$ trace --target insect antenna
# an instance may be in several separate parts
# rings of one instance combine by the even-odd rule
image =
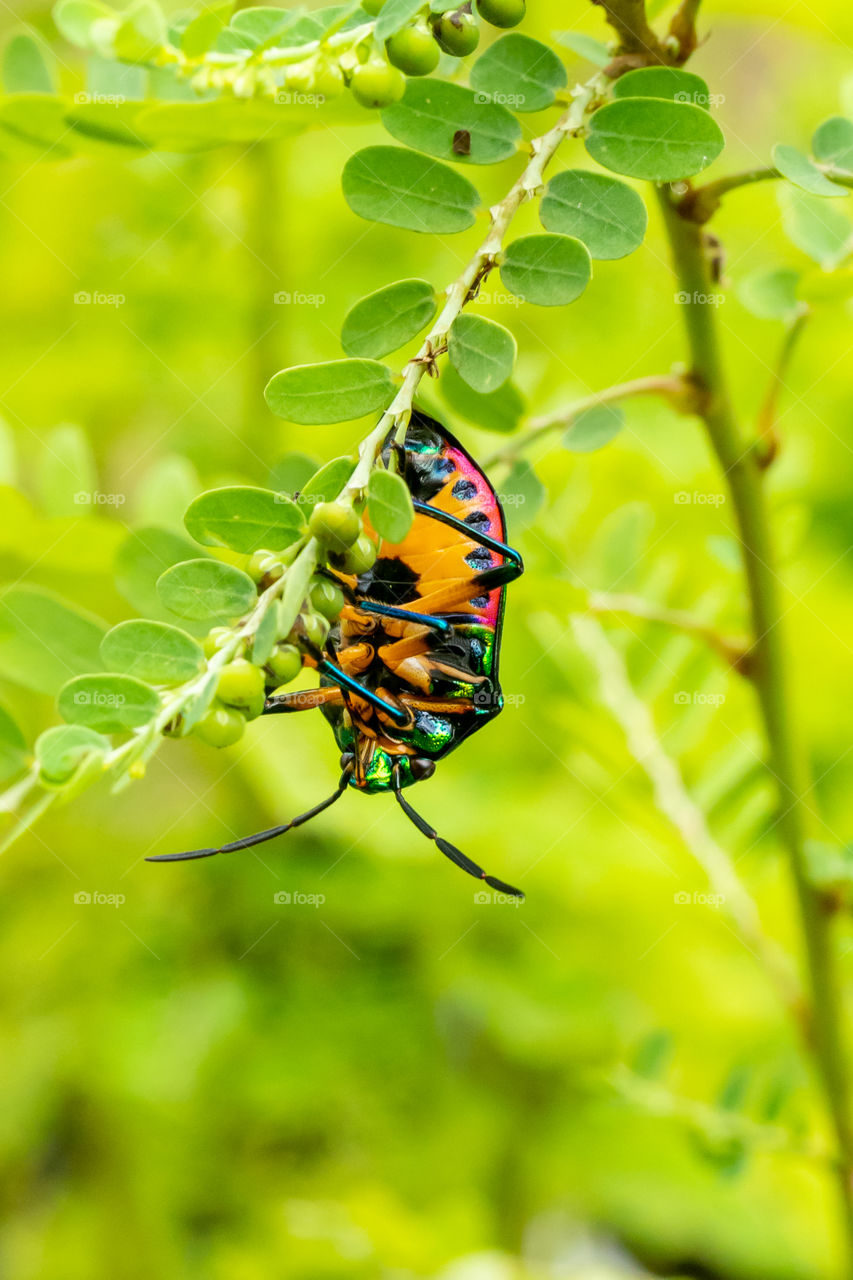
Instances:
[[[399,778],[395,777],[395,797],[406,815],[417,829],[430,840],[434,841],[440,851],[456,865],[473,877],[483,881],[497,891],[523,900],[525,895],[522,891],[492,876],[486,874],[482,868],[455,846],[441,837],[411,805],[403,795],[399,785]]]
[[[347,768],[342,775],[337,788],[333,794],[312,808],[287,823],[240,839],[217,848],[211,848],[179,853],[149,856],[144,860],[155,862],[172,862],[196,859],[243,850],[275,838],[311,820],[337,801],[346,789],[351,770]]]

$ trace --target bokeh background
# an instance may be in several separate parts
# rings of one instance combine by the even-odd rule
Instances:
[[[281,821],[327,794],[336,780],[337,750],[319,716],[257,722],[239,745],[224,752],[168,742],[145,778],[117,796],[95,791],[51,815],[3,859],[0,902],[2,1266],[9,1277],[358,1280],[499,1280],[654,1273],[795,1280],[841,1274],[824,1119],[792,1028],[754,952],[745,946],[627,742],[624,722],[642,714],[623,688],[618,717],[600,696],[598,666],[615,664],[650,711],[657,739],[756,900],[767,932],[795,955],[798,942],[750,692],[695,641],[656,624],[611,619],[573,626],[589,591],[630,592],[740,630],[743,608],[731,514],[698,424],[650,400],[628,405],[625,431],[606,449],[584,457],[545,440],[531,455],[549,496],[532,524],[520,506],[510,516],[529,571],[510,591],[503,664],[506,712],[417,791],[420,807],[444,834],[529,895],[522,908],[488,901],[414,832],[390,799],[350,796],[314,824],[252,854],[174,868],[144,864],[144,855],[204,845]],[[289,428],[264,408],[263,383],[286,364],[338,357],[340,321],[361,295],[405,275],[449,283],[483,232],[429,239],[358,220],[340,196],[339,171],[353,150],[384,135],[367,116],[360,127],[321,126],[283,143],[127,160],[113,151],[56,163],[0,163],[0,408],[0,573],[4,582],[44,585],[110,624],[135,613],[115,583],[115,556],[134,527],[181,528],[182,509],[200,488],[240,479],[261,484],[289,451],[324,459],[352,449],[362,427]],[[802,741],[812,765],[813,837],[841,848],[850,834],[851,565],[850,312],[843,300],[815,310],[782,397],[783,450],[771,481]],[[766,161],[776,140],[804,147],[817,122],[845,108],[844,78],[853,72],[853,11],[845,4],[708,2],[694,65],[709,81],[730,146],[713,173]],[[518,382],[533,413],[629,377],[666,371],[684,355],[665,248],[652,199],[647,243],[627,262],[596,264],[594,284],[570,310],[515,306],[497,284],[480,308],[515,330],[520,348]],[[782,329],[747,312],[736,290],[747,273],[777,264],[814,269],[785,236],[778,193],[769,184],[731,196],[716,223],[728,253],[718,315],[744,421],[757,412]],[[0,634],[0,699],[34,736],[56,716]],[[556,28],[606,35],[600,12],[588,3],[533,0],[525,30],[547,40]],[[36,27],[59,52],[64,83],[75,86],[80,59],[53,35],[48,6],[26,4],[3,28]],[[469,173],[490,200],[509,187],[518,162]],[[485,458],[507,442],[450,416],[467,447]],[[838,939],[849,986],[853,935],[842,920]],[[569,145],[559,163],[585,163],[580,143]],[[564,49],[572,81],[590,69]],[[115,302],[77,303],[78,294],[111,295]],[[81,489],[111,500],[74,504]],[[77,898],[119,894],[118,906]]]

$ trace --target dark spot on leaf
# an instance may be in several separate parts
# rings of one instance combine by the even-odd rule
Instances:
[[[471,139],[470,132],[466,130],[460,129],[455,132],[452,141],[452,149],[454,154],[462,156],[466,156],[470,155],[471,145]]]

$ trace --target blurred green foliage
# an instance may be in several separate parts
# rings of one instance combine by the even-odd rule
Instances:
[[[698,424],[652,401],[634,401],[608,449],[585,456],[545,439],[532,457],[548,497],[534,524],[509,508],[529,572],[510,592],[502,676],[509,705],[493,727],[447,761],[417,799],[440,831],[528,892],[523,908],[487,902],[407,826],[391,800],[349,796],[313,825],[251,855],[170,869],[145,866],[144,855],[197,846],[282,821],[329,792],[337,752],[319,716],[256,723],[241,745],[220,754],[186,743],[167,744],[146,779],[113,798],[96,791],[56,811],[5,859],[0,931],[3,1265],[15,1279],[117,1277],[503,1280],[622,1272],[628,1249],[655,1271],[790,1280],[839,1274],[820,1113],[792,1031],[753,955],[737,939],[690,852],[659,809],[569,625],[585,589],[633,594],[713,620],[728,633],[744,627],[731,518]],[[203,485],[266,482],[288,452],[328,459],[352,449],[360,427],[295,428],[272,418],[261,395],[269,376],[285,365],[338,357],[341,322],[358,298],[399,278],[454,279],[481,231],[428,239],[358,220],[340,196],[340,170],[354,150],[385,138],[370,122],[248,148],[2,165],[0,260],[8,305],[0,317],[0,573],[5,584],[51,589],[111,625],[146,604],[115,585],[115,558],[130,529],[151,523],[180,534],[183,509]],[[774,524],[783,548],[800,722],[813,769],[814,836],[836,848],[849,839],[849,635],[853,621],[850,566],[849,309],[843,298],[815,310],[780,402],[783,449],[773,475]],[[793,951],[797,944],[785,871],[768,827],[772,804],[749,690],[694,641],[656,623],[606,619],[606,631],[718,839],[758,900],[765,928]],[[853,20],[849,6],[709,1],[702,26],[712,33],[690,64],[709,81],[729,146],[710,176],[766,162],[777,140],[805,147],[817,122],[844,109]],[[475,311],[510,327],[520,344],[517,380],[532,411],[546,411],[622,379],[667,371],[683,354],[665,245],[653,209],[646,243],[626,262],[596,262],[594,283],[570,310],[517,306],[493,276]],[[742,412],[756,415],[782,330],[745,310],[734,286],[755,269],[811,265],[785,235],[786,201],[768,184],[731,195],[715,225],[728,251],[719,317]],[[57,717],[51,697],[29,684],[0,618],[0,699],[33,737]],[[523,29],[547,41],[554,27],[604,36],[600,14],[583,1],[539,0]],[[442,408],[468,447],[485,457],[503,442]],[[477,175],[487,201],[507,189],[512,161]],[[18,16],[56,44],[46,6],[30,6]],[[689,1104],[739,1117],[709,1134]],[[78,59],[59,46],[60,74],[73,86]],[[653,1090],[619,1087],[619,1065]],[[570,84],[589,73],[565,48]],[[517,229],[538,230],[529,208]]]

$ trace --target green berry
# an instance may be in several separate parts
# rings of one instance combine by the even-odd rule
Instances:
[[[433,30],[437,41],[443,51],[455,57],[463,57],[471,53],[477,47],[479,40],[479,29],[472,15],[461,10],[443,13],[433,21]]]
[[[477,0],[477,11],[483,19],[492,25],[503,29],[515,27],[524,19],[526,11],[526,0]]]
[[[246,567],[246,571],[255,582],[259,583],[266,578],[276,580],[282,576],[284,569],[278,557],[269,551],[259,550],[252,555]]]
[[[374,17],[378,15],[386,0],[362,0],[361,7],[367,14]]]
[[[323,649],[329,630],[329,623],[327,619],[316,613],[310,613],[301,615],[301,623],[304,634],[311,645],[318,649]]]
[[[354,69],[350,82],[350,88],[356,100],[364,107],[380,109],[389,106],[403,97],[406,81],[401,71],[382,60],[372,60]]]
[[[427,75],[436,69],[440,56],[440,50],[432,33],[425,23],[419,22],[397,32],[386,41],[386,53],[391,64],[410,77]]]
[[[250,710],[256,706],[259,698],[263,699],[265,683],[262,670],[247,660],[240,658],[226,665],[220,673],[216,692],[217,696],[224,704]]]
[[[295,645],[285,643],[277,645],[266,666],[274,682],[281,685],[290,683],[300,672],[302,668],[302,654]]]
[[[231,638],[232,632],[228,627],[213,627],[202,643],[203,652],[207,658],[212,658],[223,646],[225,642]]]
[[[335,567],[347,574],[358,575],[365,573],[373,566],[377,557],[377,546],[363,533],[358,539],[355,544],[342,554],[334,558]]]
[[[361,527],[359,518],[352,508],[337,502],[325,502],[314,507],[309,520],[309,532],[328,550],[340,553],[355,542],[359,535]]]
[[[234,744],[242,737],[246,723],[244,717],[238,710],[220,706],[211,708],[194,727],[192,731],[200,740],[213,747],[224,747]]]
[[[338,586],[328,580],[320,578],[316,579],[310,590],[309,599],[314,610],[330,621],[334,621],[338,617],[346,602],[344,594]]]
[[[339,97],[345,89],[344,77],[340,67],[337,62],[327,60],[319,63],[315,71],[313,88],[315,93],[325,100]]]

